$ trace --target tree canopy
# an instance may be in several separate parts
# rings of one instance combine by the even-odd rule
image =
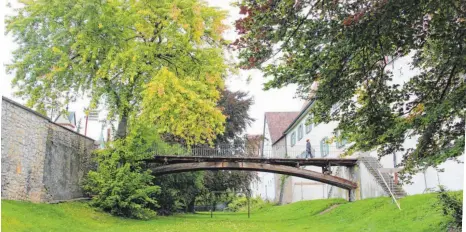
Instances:
[[[341,135],[354,142],[349,151],[366,151],[377,148],[380,156],[403,152],[404,174],[411,174],[430,166],[434,167],[446,160],[461,155],[464,150],[465,139],[466,87],[465,83],[466,39],[466,6],[464,1],[454,0],[438,1],[432,0],[418,1],[414,0],[396,1],[377,0],[363,1],[300,1],[289,0],[273,1],[241,0],[238,5],[244,17],[236,21],[236,28],[241,37],[230,45],[240,51],[241,67],[246,69],[257,68],[274,79],[266,83],[265,89],[279,88],[289,84],[299,84],[298,94],[304,98],[309,98],[312,83],[318,82],[314,105],[311,111],[316,122],[340,121],[336,130],[342,130]],[[403,84],[396,84],[392,72],[387,71],[387,57],[402,57],[410,55],[412,59],[411,67],[420,71]],[[417,139],[416,148],[405,149],[402,144],[409,136]],[[330,111],[334,105],[340,105],[336,111]]]
[[[62,106],[83,96],[91,98],[90,110],[102,106],[110,112],[109,118],[119,120],[117,136],[121,138],[126,136],[128,117],[138,115],[149,123],[159,124],[159,132],[172,133],[184,138],[191,144],[212,141],[223,129],[224,118],[216,107],[216,101],[220,98],[219,90],[223,89],[223,77],[228,72],[222,49],[225,43],[221,36],[225,26],[222,22],[226,14],[197,0],[179,1],[153,1],[149,0],[137,1],[95,1],[91,0],[51,1],[39,0],[37,1],[21,1],[25,5],[18,10],[17,15],[7,18],[7,32],[12,34],[19,47],[14,53],[13,61],[6,68],[15,74],[13,85],[18,88],[18,95],[27,99],[27,105],[43,112],[57,104]],[[198,122],[204,126],[193,129]]]
[[[217,105],[222,109],[222,113],[227,117],[226,121],[225,130],[223,134],[217,137],[214,144],[221,149],[233,151],[237,149],[244,152],[247,156],[249,151],[248,142],[244,135],[248,126],[255,120],[249,116],[248,112],[253,103],[252,97],[248,97],[248,92],[237,91],[233,92],[226,89],[222,91],[222,96]],[[230,191],[231,192],[237,191],[246,192],[249,188],[251,183],[256,177],[256,172],[238,171],[222,171],[205,171],[203,183],[204,181],[205,190],[200,198],[208,199],[212,197],[212,193],[221,191],[226,192]],[[214,195],[214,200],[215,198],[223,195]]]
[[[236,171],[225,171],[209,171],[190,173],[181,173],[158,177],[156,180],[157,185],[161,186],[161,191],[156,196],[159,206],[157,212],[164,215],[171,214],[181,209],[190,212],[194,212],[194,207],[195,203],[210,204],[212,200],[229,200],[224,197],[234,195],[233,191],[243,191],[249,188],[251,181],[255,178],[256,174],[252,172]],[[223,89],[217,106],[226,118],[225,131],[214,140],[214,146],[223,150],[225,155],[230,155],[229,152],[246,150],[247,145],[243,135],[247,127],[253,120],[248,113],[250,107],[253,103],[253,99],[245,92],[239,91],[234,92],[227,89]],[[202,151],[202,155],[207,155],[209,151],[218,156],[218,154],[215,148],[208,148],[207,145],[195,145],[193,150],[198,149]],[[166,137],[166,141],[181,141],[175,136]],[[211,194],[215,191],[228,192],[233,194]]]
[[[162,208],[159,203],[165,203],[161,195],[174,190],[158,182],[139,160],[151,157],[156,149],[159,154],[171,154],[184,149],[176,144],[168,146],[165,135],[180,138],[187,147],[197,144],[212,144],[219,134],[223,133],[226,119],[217,105],[224,87],[224,77],[230,72],[223,53],[225,42],[222,38],[222,32],[226,28],[222,21],[226,16],[225,12],[209,6],[203,1],[193,0],[170,1],[166,0],[121,1],[117,0],[102,1],[84,0],[59,1],[38,0],[34,1],[22,1],[23,5],[14,16],[7,18],[7,32],[12,34],[19,47],[14,53],[13,61],[6,68],[15,75],[12,85],[18,89],[17,95],[27,99],[27,105],[44,113],[52,109],[59,109],[81,97],[87,97],[91,99],[89,109],[103,108],[109,111],[108,120],[118,120],[117,139],[107,145],[106,149],[96,152],[97,169],[89,172],[84,187],[93,197],[93,204],[115,215],[138,218],[149,218]],[[191,201],[202,182],[201,175],[193,173],[194,178],[186,178],[185,185],[178,185],[175,193],[186,206]]]

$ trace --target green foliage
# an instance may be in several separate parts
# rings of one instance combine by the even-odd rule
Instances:
[[[203,176],[203,172],[187,172],[185,173],[181,173],[161,176],[156,179],[156,184],[161,187],[161,191],[157,194],[155,198],[160,206],[156,208],[159,215],[170,215],[180,211],[187,212],[193,212],[196,196],[201,193],[204,189]]]
[[[254,102],[253,98],[248,96],[248,92],[238,91],[230,91],[227,89],[221,90],[221,97],[218,102],[217,107],[222,110],[222,114],[226,116],[225,130],[223,134],[218,136],[214,143],[221,145],[231,144],[240,146],[244,146],[244,142],[245,143],[243,134],[246,130],[255,120],[249,115],[249,111]]]
[[[132,129],[129,134],[125,139],[120,139],[110,143],[107,148],[96,152],[95,160],[97,164],[97,170],[88,173],[84,189],[92,196],[92,205],[100,208],[114,215],[142,219],[147,219],[155,215],[155,210],[158,206],[155,196],[160,192],[160,188],[154,184],[154,178],[150,171],[145,169],[139,161],[152,156],[154,149],[161,151],[170,150],[170,146],[162,142],[155,132],[157,129],[141,125],[133,125]]]
[[[194,212],[194,206],[196,203],[204,205],[216,204],[218,202],[227,202],[231,200],[231,195],[218,192],[225,192],[244,191],[248,189],[250,183],[256,176],[254,172],[231,171],[204,171],[206,172],[186,173],[182,173],[158,177],[155,183],[161,187],[161,191],[156,198],[160,205],[157,212],[163,215],[169,215],[179,211],[190,212]],[[212,144],[221,148],[235,148],[233,149],[224,149],[230,151],[236,150],[244,152],[246,145],[246,141],[243,136],[246,128],[254,120],[248,115],[248,111],[253,103],[252,98],[247,93],[240,91],[232,92],[225,89],[220,92],[221,96],[216,106],[226,118],[224,133],[216,137]],[[186,117],[182,111],[177,111],[181,114],[177,116],[172,120],[180,121],[180,124],[190,124],[198,129],[190,132],[191,134],[198,133],[201,124],[209,119],[202,112],[202,106],[196,106],[194,110],[199,110],[200,120],[197,116],[194,121],[186,120]],[[189,144],[188,140],[179,134],[172,134],[172,136],[166,138],[166,141]],[[166,96],[171,95],[181,97],[190,95],[179,95],[177,88],[163,89]],[[196,144],[193,147],[207,150],[207,145]],[[167,83],[172,81],[177,82],[177,80],[164,79],[163,83]],[[154,84],[155,92],[161,85]],[[177,107],[171,107],[167,106],[167,111]],[[149,106],[153,106],[157,103],[150,103]],[[160,101],[162,105],[167,101]],[[160,114],[160,112],[154,112],[154,114]],[[196,105],[195,101],[192,105]],[[176,108],[173,112],[177,112]]]
[[[311,112],[316,123],[340,121],[336,131],[342,131],[341,136],[354,142],[348,153],[376,149],[381,156],[398,152],[403,153],[403,174],[407,177],[429,166],[434,167],[448,159],[453,159],[463,153],[465,141],[466,86],[464,76],[466,72],[465,60],[466,48],[465,34],[466,26],[464,1],[453,0],[439,1],[435,0],[419,1],[412,0],[396,1],[293,1],[241,0],[238,4],[244,17],[236,21],[236,27],[241,37],[231,45],[240,50],[241,66],[245,68],[260,68],[268,76],[274,78],[265,85],[265,89],[280,88],[289,84],[298,84],[298,95],[308,99],[313,95],[314,102]],[[386,58],[408,57],[412,55],[411,68],[420,71],[406,82],[394,79],[394,73],[400,70],[387,71],[391,65]],[[410,137],[417,139],[417,146],[413,149],[403,149],[403,142]],[[319,84],[315,92],[311,87],[313,83]],[[337,104],[341,106],[337,110],[330,111]],[[268,63],[272,58],[277,60]]]
[[[225,117],[217,106],[224,83],[223,78],[229,70],[222,49],[225,43],[222,37],[226,13],[197,0],[94,1],[90,0],[53,1],[40,0],[36,1],[21,1],[24,5],[19,9],[18,14],[7,19],[7,32],[13,36],[20,47],[14,52],[14,58],[6,68],[15,75],[13,86],[19,89],[16,94],[27,99],[27,105],[43,112],[55,110],[83,96],[91,98],[89,109],[103,108],[109,111],[108,120],[118,120],[117,136],[118,140],[109,144],[109,148],[97,153],[98,169],[89,173],[85,188],[93,196],[93,204],[115,215],[138,218],[147,218],[163,206],[158,206],[156,199],[163,203],[172,202],[167,207],[176,208],[190,204],[201,187],[199,174],[180,174],[176,177],[188,177],[182,186],[179,179],[163,184],[164,192],[154,184],[154,178],[142,168],[138,160],[149,157],[155,150],[159,154],[174,154],[181,150],[165,144],[159,136],[171,135],[180,138],[184,145],[211,143],[224,131]],[[169,201],[170,197],[176,197],[175,201]]]
[[[228,151],[238,150],[245,152],[251,152],[251,147],[247,147],[251,141],[246,138],[244,134],[248,126],[255,120],[250,117],[248,112],[253,103],[253,99],[246,92],[238,91],[233,92],[225,89],[221,93],[221,97],[217,104],[218,108],[222,110],[222,114],[226,116],[225,130],[223,134],[218,136],[215,140],[215,146]],[[214,194],[214,199],[211,198],[212,192],[224,192],[247,191],[251,183],[257,176],[255,172],[239,171],[206,171],[204,174],[204,189],[197,198],[200,201],[216,204],[216,202],[227,201],[231,199],[227,194]],[[215,202],[209,202],[213,200]]]
[[[442,186],[440,186],[440,190],[438,192],[438,199],[437,206],[439,206],[444,216],[447,216],[451,218],[451,226],[459,231],[461,231],[462,226],[463,206],[463,196],[462,192],[449,192]]]
[[[228,205],[229,210],[235,212],[243,211],[247,211],[248,203],[247,197],[242,196],[244,197],[238,197],[235,199],[230,203]],[[250,206],[251,210],[258,210],[262,208],[267,206],[268,204],[259,197],[251,197],[250,200]]]
[[[217,134],[223,133],[225,117],[222,113],[216,106],[216,102],[220,95],[217,89],[223,84],[223,80],[218,76],[215,80],[214,77],[207,76],[205,81],[200,81],[195,78],[180,78],[174,73],[164,67],[150,82],[144,92],[143,110],[141,119],[150,122],[157,122],[159,134],[168,133],[183,139],[188,146],[207,141],[211,143]]]
[[[221,232],[296,231],[329,231],[333,232],[342,231],[354,232],[367,231],[413,232],[420,231],[447,231],[443,224],[450,220],[439,211],[431,208],[432,202],[436,200],[437,194],[425,194],[405,197],[400,200],[402,207],[401,212],[388,197],[368,199],[350,203],[342,199],[303,201],[281,206],[268,205],[258,210],[251,210],[251,218],[247,218],[247,212],[231,213],[214,212],[212,219],[209,213],[185,214],[169,217],[160,217],[147,221],[141,221],[112,216],[95,210],[84,203],[38,204],[27,202],[2,200],[2,231],[8,232],[27,231],[67,231],[72,232],[91,231],[114,232],[139,231],[184,231],[203,232],[210,231]],[[323,214],[319,213],[338,203],[339,206]]]
[[[223,130],[224,118],[215,104],[219,97],[219,90],[223,88],[223,76],[228,72],[222,49],[223,45],[222,33],[226,26],[221,23],[226,14],[218,9],[207,6],[205,2],[196,0],[173,1],[169,0],[113,1],[75,0],[68,1],[52,0],[39,0],[37,1],[21,1],[25,5],[20,8],[17,15],[6,18],[7,30],[14,38],[19,47],[14,53],[13,62],[7,65],[9,72],[14,72],[13,86],[19,89],[16,94],[27,99],[27,105],[43,112],[59,108],[83,96],[91,98],[90,109],[103,108],[109,111],[109,119],[119,119],[117,137],[124,138],[127,132],[126,123],[130,115],[144,117],[145,123],[160,124],[158,131],[176,134],[186,139],[189,144],[210,142]],[[193,127],[195,120],[202,120],[202,126]]]

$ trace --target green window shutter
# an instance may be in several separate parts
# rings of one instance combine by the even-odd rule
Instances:
[[[298,128],[298,141],[300,141],[303,137],[303,125],[301,124]]]
[[[325,142],[327,141],[327,137],[325,137],[320,141],[320,145],[321,155],[322,157],[326,157],[329,153],[329,145]]]

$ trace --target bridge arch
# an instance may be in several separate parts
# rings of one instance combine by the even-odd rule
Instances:
[[[148,168],[153,172],[154,175],[161,175],[184,172],[207,170],[237,170],[254,171],[267,172],[288,175],[299,177],[324,183],[348,190],[350,195],[353,193],[350,193],[358,187],[356,183],[346,179],[330,175],[326,175],[318,172],[282,165],[261,163],[245,162],[197,162],[193,163],[181,163],[171,164]]]

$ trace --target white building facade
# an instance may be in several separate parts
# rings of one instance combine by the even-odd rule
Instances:
[[[339,135],[333,133],[339,122],[322,123],[315,125],[307,120],[313,116],[308,113],[312,107],[313,101],[306,103],[301,111],[287,127],[283,132],[280,145],[284,144],[285,149],[280,151],[281,154],[274,153],[273,157],[283,157],[285,153],[291,158],[304,157],[306,149],[306,140],[309,139],[312,147],[314,158],[338,158],[349,146],[345,140],[339,140],[333,139]],[[438,170],[430,168],[413,176],[411,184],[403,184],[400,188],[408,195],[419,194],[438,189],[438,185],[443,185],[449,190],[463,190],[463,180],[464,164],[449,160],[440,165]],[[286,181],[280,185],[280,175],[275,175],[275,202],[280,201],[278,196],[282,195],[282,203],[289,203],[304,200],[335,198],[348,198],[348,191],[319,182],[296,177],[288,177]],[[359,187],[357,198],[361,199],[389,195],[389,191],[383,188],[366,166],[360,162],[357,170],[358,176],[357,180]],[[393,73],[393,83],[402,85],[419,71],[411,69],[409,63],[412,59],[409,56],[391,60],[387,69]],[[400,164],[402,159],[402,153],[398,153],[388,156],[382,157],[379,164],[384,168],[393,168]],[[346,167],[332,167],[332,175],[348,178],[349,173]],[[404,148],[415,148],[418,138],[409,138],[404,141]],[[376,150],[370,152],[360,153],[354,153],[354,157],[366,156],[377,157]],[[264,125],[264,135],[271,137],[266,133],[273,125],[269,122]],[[306,169],[322,173],[322,168],[309,166]],[[272,176],[264,177],[264,182],[270,183]],[[457,159],[464,162],[464,154]],[[336,110],[337,105],[331,110]]]
[[[264,118],[263,143],[262,141],[261,157],[265,158],[280,157],[284,157],[285,155],[286,143],[285,145],[286,140],[283,132],[292,120],[297,116],[299,112],[266,112]],[[252,196],[260,196],[262,199],[273,202],[277,202],[279,197],[277,189],[280,189],[277,185],[280,179],[280,175],[272,173],[258,172],[258,182],[252,183]]]

